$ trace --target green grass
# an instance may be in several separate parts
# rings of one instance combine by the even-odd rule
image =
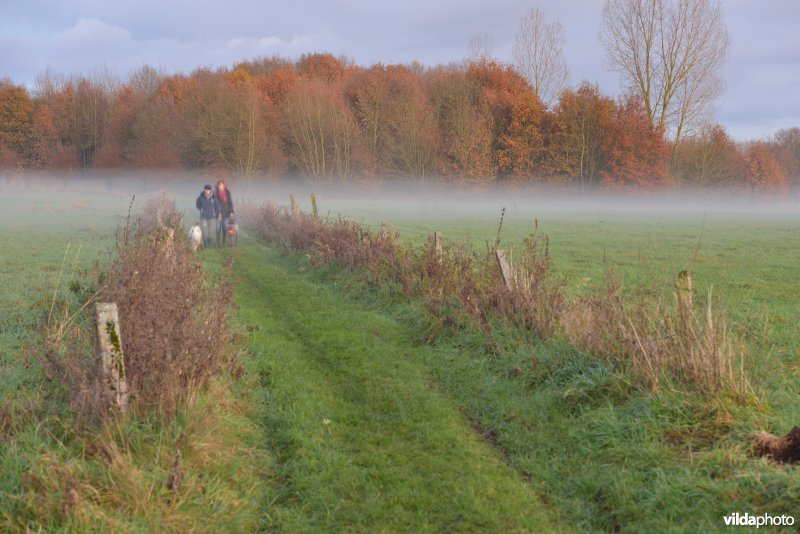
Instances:
[[[274,252],[253,244],[237,251],[234,272],[240,279],[237,294],[240,321],[253,326],[251,368],[262,378],[264,427],[271,448],[281,464],[274,480],[277,497],[267,513],[267,526],[283,531],[424,532],[479,532],[554,531],[554,526],[537,493],[475,433],[452,400],[438,392],[420,362],[431,349],[413,345],[407,332],[394,322],[343,300],[338,293],[309,282],[286,268]]]

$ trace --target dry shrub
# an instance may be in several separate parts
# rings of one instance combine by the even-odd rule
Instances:
[[[350,270],[366,269],[371,274],[371,280],[377,283],[387,278],[397,278],[409,292],[412,282],[409,273],[414,264],[409,255],[410,251],[403,248],[399,242],[399,235],[395,232],[374,232],[343,217],[332,220],[321,219],[313,215],[267,203],[261,205],[245,204],[237,209],[241,223],[254,231],[267,242],[295,252],[309,253],[313,265],[333,263]]]
[[[474,268],[476,263],[482,260],[468,248],[464,246],[443,244],[438,252],[431,237],[427,245],[415,259],[415,266],[408,270],[417,276],[412,288],[426,298],[426,307],[431,316],[439,320],[442,327],[453,327],[478,321],[486,333],[490,332],[484,306],[485,289],[492,284],[480,276],[487,271]]]
[[[138,230],[142,232],[151,232],[155,230],[160,230],[175,229],[179,228],[182,218],[181,214],[177,209],[173,199],[167,197],[163,192],[146,202],[137,220],[138,226]]]
[[[565,303],[565,282],[555,278],[552,273],[547,238],[538,239],[533,235],[525,241],[525,247],[520,261],[515,264],[513,258],[509,258],[513,276],[513,292],[509,292],[504,284],[495,284],[495,306],[501,315],[537,333],[540,338],[552,338],[558,333]]]
[[[116,259],[109,269],[106,282],[98,297],[99,301],[117,303],[120,318],[122,347],[129,390],[134,401],[173,409],[179,400],[188,398],[212,376],[232,364],[234,356],[232,347],[233,335],[228,325],[228,311],[233,301],[233,288],[227,272],[223,274],[221,282],[213,280],[202,269],[200,262],[186,240],[176,237],[184,234],[180,227],[181,215],[174,210],[147,212],[154,216],[136,228],[126,228]]]
[[[682,382],[693,384],[709,394],[731,393],[741,400],[752,396],[752,389],[744,372],[743,357],[743,347],[728,328],[725,314],[718,310],[713,310],[711,290],[709,290],[705,312],[701,321],[694,309],[680,304],[672,310],[664,310],[659,314],[660,320],[654,323],[653,338],[662,341],[649,348],[645,346],[641,350],[650,352],[649,358],[658,360],[663,371]]]

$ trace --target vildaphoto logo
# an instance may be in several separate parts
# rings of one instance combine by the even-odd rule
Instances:
[[[757,528],[771,526],[793,526],[795,522],[794,517],[789,515],[772,515],[767,513],[756,515],[747,513],[741,514],[737,512],[723,517],[726,526],[754,526]]]

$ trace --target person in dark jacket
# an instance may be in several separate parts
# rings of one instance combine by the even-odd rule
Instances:
[[[218,247],[220,244],[220,234],[222,237],[222,244],[226,245],[226,237],[228,233],[228,225],[234,214],[233,201],[231,193],[222,180],[219,179],[214,195],[217,200],[220,209],[220,213],[218,217],[216,229],[216,242]]]
[[[199,211],[200,223],[203,239],[203,244],[204,248],[211,246],[212,238],[212,229],[221,212],[220,211],[219,203],[215,196],[211,184],[206,184],[203,191],[197,199],[196,206]]]

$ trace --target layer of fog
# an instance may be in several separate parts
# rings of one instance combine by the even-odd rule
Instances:
[[[637,193],[604,191],[588,193],[546,187],[444,185],[432,182],[402,183],[396,180],[349,183],[314,183],[300,179],[273,181],[232,179],[226,180],[236,202],[272,202],[289,206],[291,194],[302,211],[311,211],[310,197],[314,192],[320,216],[327,217],[345,216],[370,221],[417,217],[432,218],[454,216],[459,217],[498,216],[503,207],[511,214],[529,217],[577,217],[589,214],[650,214],[661,219],[669,219],[682,213],[741,214],[787,218],[800,216],[798,196],[779,198],[744,192],[702,190],[676,193]],[[208,173],[194,173],[32,174],[0,175],[0,182],[6,197],[20,195],[52,203],[59,198],[80,197],[88,203],[99,202],[123,215],[133,199],[133,211],[139,211],[150,198],[163,194],[184,211],[187,220],[197,219],[194,204],[206,183],[214,185],[218,179]],[[35,218],[36,212],[27,215]]]

